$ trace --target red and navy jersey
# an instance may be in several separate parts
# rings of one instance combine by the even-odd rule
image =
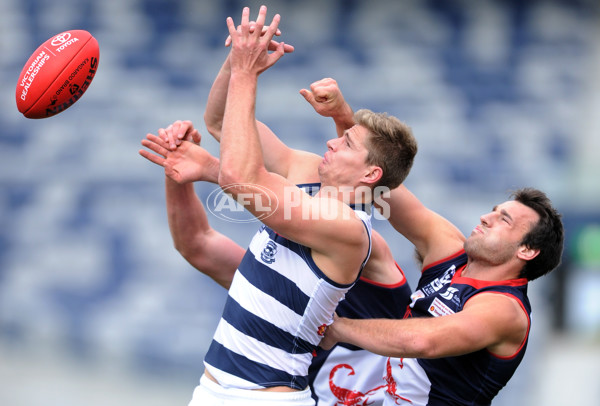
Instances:
[[[504,387],[513,374],[523,358],[528,340],[528,334],[516,353],[508,357],[501,357],[491,353],[486,349],[459,356],[434,359],[391,359],[388,367],[389,395],[396,400],[402,399],[411,401],[413,405],[489,405],[500,389]],[[407,317],[437,317],[460,312],[469,299],[480,293],[489,292],[507,295],[517,300],[529,318],[531,309],[527,294],[527,279],[488,282],[461,276],[468,260],[466,254],[462,251],[455,255],[424,268],[416,290],[413,294]]]
[[[355,405],[366,404],[374,406],[383,404],[384,397],[387,387],[384,378],[384,370],[387,358],[346,343],[340,343],[328,351],[318,348],[309,370],[309,381],[313,395],[317,405]],[[336,311],[339,316],[357,319],[382,318],[399,319],[403,316],[410,301],[411,289],[405,278],[403,282],[393,285],[384,285],[361,277],[346,294],[345,300],[341,301]],[[398,272],[402,271],[398,266]]]

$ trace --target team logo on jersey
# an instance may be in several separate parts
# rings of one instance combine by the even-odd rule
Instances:
[[[386,364],[386,374],[384,378],[387,387],[386,392],[387,396],[389,396],[393,399],[395,404],[400,405],[400,402],[406,402],[410,404],[414,403],[409,399],[400,395],[398,392],[398,386],[396,381],[394,378],[392,369],[391,358],[388,358]],[[401,358],[398,365],[402,371],[404,367],[404,358]]]
[[[275,262],[275,256],[277,252],[277,245],[272,241],[268,241],[268,242],[264,248],[261,253],[261,257],[262,261],[268,264],[271,264]]]
[[[429,296],[437,292],[445,286],[450,283],[456,271],[456,267],[457,266],[453,265],[446,270],[444,274],[440,277],[435,279],[427,285],[422,288],[422,289],[426,296]]]
[[[379,391],[388,385],[383,384],[365,392],[360,391],[339,386],[334,383],[334,380],[338,370],[345,369],[347,370],[347,375],[350,376],[355,375],[355,370],[350,364],[340,364],[331,369],[329,376],[329,385],[331,392],[338,401],[334,405],[347,406],[355,406],[370,405],[371,403],[369,398]]]
[[[324,336],[324,335],[326,331],[328,326],[325,324],[324,324],[318,327],[317,334],[320,336]]]

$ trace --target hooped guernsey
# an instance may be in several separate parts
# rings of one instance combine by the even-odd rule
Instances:
[[[223,313],[204,361],[205,367],[221,386],[229,388],[254,389],[282,386],[303,390],[308,386],[308,370],[315,351],[324,334],[326,326],[331,324],[336,307],[353,284],[339,284],[328,278],[314,262],[309,248],[289,240],[277,234],[263,224],[253,238],[234,276],[228,295]],[[369,251],[361,266],[361,271],[369,257],[371,249],[371,216],[361,207],[354,207],[355,212],[366,228],[369,240]],[[310,185],[302,185],[307,192],[311,195]],[[318,191],[318,183],[313,186]]]
[[[387,391],[386,405],[486,405],[490,405],[492,400],[511,378],[523,358],[529,336],[531,307],[527,295],[527,280],[523,278],[504,281],[489,282],[461,276],[468,260],[464,250],[450,257],[431,265],[424,269],[405,317],[437,317],[451,314],[461,311],[468,300],[478,293],[491,292],[509,296],[518,301],[529,320],[527,335],[519,349],[512,356],[502,357],[493,354],[486,349],[459,356],[431,359],[389,358],[386,371]]]

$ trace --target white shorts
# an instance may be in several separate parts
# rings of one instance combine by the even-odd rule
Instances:
[[[250,390],[234,388],[225,388],[203,375],[200,380],[200,384],[194,390],[192,399],[187,406],[266,406],[271,405],[283,406],[287,405],[292,406],[315,406],[315,403],[311,396],[310,388],[301,391],[289,392],[272,392],[256,390]]]

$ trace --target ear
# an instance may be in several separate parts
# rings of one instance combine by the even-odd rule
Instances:
[[[366,173],[361,180],[363,183],[370,184],[374,184],[380,180],[383,175],[383,169],[377,166],[369,166]]]
[[[517,252],[517,257],[523,260],[528,261],[532,260],[533,259],[540,253],[540,249],[532,249],[524,245],[520,245]]]

